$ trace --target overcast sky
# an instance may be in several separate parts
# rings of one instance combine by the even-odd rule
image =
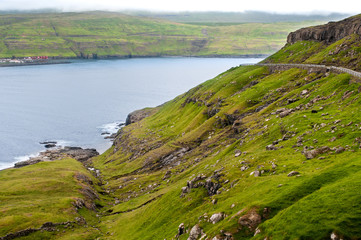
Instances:
[[[322,12],[361,13],[361,1],[357,0],[344,0],[340,1],[326,0],[303,0],[299,1],[285,0],[196,0],[123,0],[0,0],[0,10],[25,10],[47,8],[57,8],[66,11],[97,10],[112,10],[112,11],[133,9],[167,11],[226,11],[241,12],[247,10],[255,10],[282,13],[297,13]]]

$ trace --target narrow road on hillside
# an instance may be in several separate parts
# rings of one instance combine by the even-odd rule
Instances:
[[[361,72],[359,72],[349,69],[341,67],[331,66],[322,65],[314,64],[254,64],[260,66],[264,66],[280,68],[293,68],[312,69],[322,69],[327,71],[325,72],[331,71],[339,73],[347,73],[351,75],[360,79],[361,79]]]

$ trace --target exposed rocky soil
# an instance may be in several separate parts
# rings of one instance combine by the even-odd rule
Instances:
[[[151,115],[154,111],[154,109],[140,109],[142,110],[137,110],[132,112],[128,114],[125,125],[128,125],[133,123],[138,122],[147,117]]]
[[[287,39],[287,43],[292,44],[298,41],[306,41],[311,40],[324,42],[328,44],[338,41],[345,37],[355,33],[361,36],[361,15],[351,17],[341,21],[337,22],[329,22],[328,24],[307,28],[303,28],[289,34]]]

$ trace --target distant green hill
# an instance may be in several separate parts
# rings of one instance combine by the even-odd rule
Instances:
[[[321,22],[317,21],[261,23],[226,24],[226,26],[217,26],[208,21],[208,26],[204,25],[185,24],[155,18],[131,16],[119,13],[101,12],[84,12],[80,13],[43,13],[21,14],[0,14],[0,58],[16,56],[18,57],[43,55],[66,58],[73,57],[96,58],[149,56],[235,56],[255,54],[272,54],[284,45],[288,33],[301,27],[312,25]]]
[[[318,21],[333,21],[342,19],[351,15],[347,14],[334,13],[324,14],[281,14],[257,11],[233,12],[159,12],[137,11],[128,11],[127,14],[131,15],[164,19],[176,22],[188,23],[197,24],[216,24],[231,25],[243,23],[265,23],[288,22]]]

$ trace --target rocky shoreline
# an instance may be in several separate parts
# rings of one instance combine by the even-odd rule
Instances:
[[[96,149],[90,148],[92,149],[84,149],[80,147],[71,147],[67,146],[65,147],[59,147],[52,149],[47,150],[39,153],[39,156],[35,157],[31,157],[29,160],[18,162],[14,164],[14,168],[18,168],[26,166],[35,164],[41,162],[51,161],[58,160],[66,158],[73,158],[81,162],[84,162],[90,158],[99,155],[99,154]]]

